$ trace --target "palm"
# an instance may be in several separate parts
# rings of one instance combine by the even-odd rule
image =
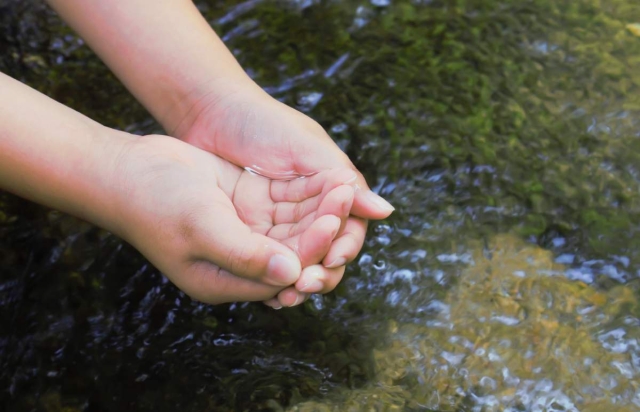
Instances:
[[[263,175],[276,179],[307,176],[334,168],[346,168],[356,173],[355,187],[364,190],[356,190],[350,214],[341,228],[322,262],[325,268],[316,268],[316,273],[322,272],[323,285],[304,290],[324,293],[332,290],[342,277],[345,269],[344,265],[354,259],[363,245],[368,219],[379,219],[387,217],[393,209],[388,203],[368,190],[367,183],[348,158],[335,144],[318,123],[305,115],[273,99],[254,84],[235,84],[229,83],[216,90],[209,101],[202,99],[193,111],[194,115],[184,120],[174,134],[187,142],[219,156],[243,168],[251,168]],[[293,240],[283,240],[290,246],[295,244],[295,235]],[[279,234],[279,229],[275,229],[267,235]],[[295,287],[303,286],[306,282],[299,281]],[[316,254],[314,259],[323,257]]]
[[[122,234],[172,280],[176,285],[195,298],[213,303],[237,300],[262,300],[271,298],[298,279],[301,268],[318,263],[324,257],[341,225],[341,219],[347,216],[353,200],[353,188],[342,183],[354,180],[355,174],[349,169],[329,170],[310,177],[288,181],[275,181],[251,174],[227,161],[173,139],[157,136],[150,138],[140,138],[127,153],[125,187],[122,209],[128,211]],[[288,261],[295,259],[297,268],[288,267],[271,270],[269,265],[274,255],[289,256]]]
[[[227,209],[227,213],[235,213],[252,232],[267,236],[284,244],[297,253],[303,267],[319,263],[329,250],[330,244],[340,227],[342,218],[346,218],[350,209],[352,188],[343,184],[352,178],[353,174],[349,169],[332,169],[304,179],[297,179],[286,181],[276,181],[241,170],[236,181],[232,193],[225,193],[232,206]]]

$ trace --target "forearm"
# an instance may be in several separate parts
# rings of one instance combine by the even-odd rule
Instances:
[[[199,12],[191,0],[47,0],[68,23],[69,23],[164,127],[168,133],[173,133],[181,121],[193,111],[199,100],[212,97],[206,94],[211,83],[230,81],[250,81],[236,60]]]
[[[5,75],[0,72],[0,187],[20,196],[79,217],[111,230],[115,229],[116,212],[113,206],[114,170],[118,156],[128,138],[123,133],[112,131]]]

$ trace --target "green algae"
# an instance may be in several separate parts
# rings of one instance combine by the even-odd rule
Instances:
[[[630,410],[634,398],[637,350],[611,351],[617,328],[626,333],[622,343],[638,338],[639,169],[640,45],[633,29],[640,19],[640,6],[632,0],[482,0],[369,2],[349,1],[267,2],[201,1],[197,4],[254,79],[276,97],[316,118],[365,173],[369,181],[398,207],[391,220],[373,225],[361,256],[349,269],[337,291],[298,310],[275,313],[255,305],[199,306],[179,293],[130,248],[103,231],[0,193],[0,320],[8,332],[0,333],[1,387],[12,388],[0,400],[16,410],[47,409],[156,410],[372,410],[498,410],[528,410],[524,396],[573,402],[581,410]],[[0,4],[0,70],[111,127],[138,133],[159,132],[159,127],[83,43],[40,2],[12,0]],[[567,266],[553,262],[561,254],[574,256]],[[315,105],[304,99],[313,93],[322,95]],[[587,274],[587,282],[570,277]]]

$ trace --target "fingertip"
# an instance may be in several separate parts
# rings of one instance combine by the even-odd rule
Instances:
[[[299,292],[308,293],[317,293],[323,290],[324,288],[324,284],[322,281],[318,280],[313,280],[306,282],[302,283],[301,287],[296,286]]]
[[[279,310],[283,307],[278,300],[279,299],[273,298],[262,302],[264,303],[263,304],[275,310]]]
[[[296,283],[295,287],[298,291],[306,293],[316,293],[320,291],[324,288],[324,281],[326,277],[323,272],[321,267],[318,265],[314,265],[304,269],[300,277]]]
[[[333,241],[339,235],[342,224],[342,220],[334,215],[324,215],[317,218],[298,238],[294,247],[298,253],[300,261],[305,268],[319,262],[323,259],[330,249]],[[292,285],[295,281],[290,283]]]
[[[372,191],[371,190],[359,188],[355,193],[351,214],[366,219],[372,219],[376,220],[383,219],[391,215],[391,214],[395,209],[390,203],[383,198]]]
[[[336,216],[332,215],[326,215],[322,217],[317,220],[323,220],[326,222],[327,228],[330,228],[331,240],[334,240],[338,234],[342,224],[342,222],[340,218]]]
[[[293,307],[298,305],[302,303],[306,300],[307,294],[296,290],[293,286],[285,289],[278,294],[277,299],[281,306],[286,307]]]
[[[355,188],[350,185],[343,184],[334,188],[326,194],[318,208],[318,214],[321,215],[332,214],[345,219],[350,213],[355,196]]]
[[[360,251],[363,245],[367,228],[367,220],[352,216],[348,218],[343,231],[332,242],[329,250],[323,258],[323,265],[328,268],[333,268],[342,266],[341,258],[345,258],[345,263],[351,262],[357,255]]]
[[[266,281],[275,286],[284,286],[292,284],[299,278],[301,271],[301,265],[299,259],[293,256],[293,253],[276,253],[270,258],[267,266]]]
[[[334,289],[343,277],[345,270],[345,266],[330,269],[319,265],[314,265],[304,269],[300,279],[296,282],[295,287],[298,291],[305,294],[322,293],[327,293]]]

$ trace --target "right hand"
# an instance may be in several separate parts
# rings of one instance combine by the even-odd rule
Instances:
[[[276,181],[252,174],[220,158],[173,138],[165,136],[146,136],[133,139],[124,147],[116,168],[117,209],[120,216],[114,231],[128,241],[142,253],[177,286],[193,298],[212,304],[234,301],[266,301],[270,307],[293,306],[302,302],[308,294],[299,291],[315,281],[314,265],[322,261],[329,249],[334,238],[347,219],[353,203],[356,174],[349,168],[327,170],[310,177],[288,181]],[[332,289],[337,285],[322,282],[322,293]],[[307,288],[309,293],[321,291]]]

